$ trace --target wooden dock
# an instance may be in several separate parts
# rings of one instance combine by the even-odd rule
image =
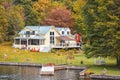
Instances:
[[[67,69],[72,70],[83,70],[87,69],[87,67],[75,66],[66,66]]]
[[[60,70],[68,70],[66,69],[73,70],[83,70],[88,69],[86,67],[74,66],[62,65],[56,65],[55,67],[55,71]]]
[[[66,66],[62,66],[58,65],[58,67],[56,64],[55,69],[55,71],[62,70],[66,70]]]
[[[50,76],[54,75],[54,66],[42,66],[41,70],[40,71],[40,75],[46,76]]]

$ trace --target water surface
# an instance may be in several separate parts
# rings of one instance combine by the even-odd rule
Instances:
[[[40,73],[40,69],[42,68],[36,67],[30,67],[16,66],[5,66],[1,65],[0,68],[0,80],[89,80],[87,79],[80,79],[79,74],[80,70],[65,70],[55,71],[55,75],[53,76],[41,76]]]

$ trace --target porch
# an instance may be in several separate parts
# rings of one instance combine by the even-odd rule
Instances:
[[[81,46],[81,42],[79,42],[77,43],[73,36],[60,36],[55,38],[57,39],[57,44],[52,45],[51,47],[54,48],[80,48]]]
[[[33,38],[25,38],[21,37],[17,37],[14,39],[14,44],[12,45],[16,48],[24,49],[28,49],[37,48],[35,49],[39,48],[45,44],[45,39],[43,38],[38,37],[40,38],[37,37]]]
[[[68,43],[70,44],[66,43],[61,43],[63,44],[60,43],[58,44],[52,45],[51,48],[57,48],[55,49],[64,48],[81,48],[81,43],[75,44],[77,43]]]

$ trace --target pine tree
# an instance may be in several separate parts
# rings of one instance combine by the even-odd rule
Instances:
[[[87,44],[85,48],[85,53],[87,57],[96,57],[100,56],[104,57],[108,56],[112,56],[116,57],[117,63],[117,65],[120,65],[120,41],[119,43],[120,38],[117,36],[120,36],[120,13],[118,1],[120,4],[120,1],[118,0],[88,0],[85,6],[84,7],[85,23],[87,26],[86,31],[87,35],[86,33],[87,39]]]

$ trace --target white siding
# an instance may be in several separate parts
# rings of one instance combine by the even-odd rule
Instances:
[[[62,28],[60,32],[59,30],[59,32],[61,36],[65,36],[69,34],[67,34],[68,31],[70,36],[71,34],[71,32],[69,28],[67,30],[63,28],[63,30]],[[61,33],[64,32],[64,34]]]
[[[55,39],[54,44],[57,44],[57,40],[56,37],[60,35],[59,34],[55,29],[56,28],[52,28],[46,33],[45,38],[45,46],[49,47],[53,45],[50,45],[50,32],[54,32],[54,41]]]

